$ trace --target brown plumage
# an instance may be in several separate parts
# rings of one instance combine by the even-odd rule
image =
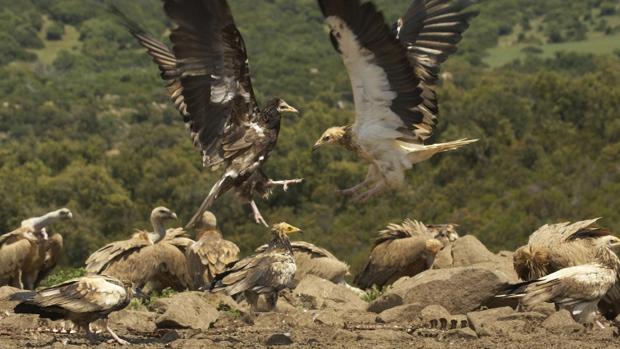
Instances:
[[[317,276],[330,281],[341,284],[345,282],[345,276],[349,274],[349,266],[340,260],[327,250],[307,242],[301,241],[292,241],[291,245],[295,260],[296,266],[295,280],[299,282],[308,274]],[[267,251],[268,245],[264,245],[255,250],[259,253]]]
[[[279,223],[272,226],[273,238],[265,251],[245,258],[233,264],[224,272],[216,276],[211,285],[211,291],[226,291],[230,296],[237,297],[243,294],[254,312],[257,310],[258,297],[263,293],[270,311],[276,307],[279,291],[292,287],[292,283],[296,270],[296,265],[288,235],[302,230],[286,223]]]
[[[176,214],[165,207],[158,207],[152,211],[151,220],[154,229],[153,233],[138,231],[130,239],[111,243],[94,252],[86,261],[86,272],[93,274],[99,274],[111,276],[123,281],[132,283],[140,289],[148,283],[152,283],[151,290],[157,290],[163,287],[172,287],[177,290],[188,288],[190,283],[185,256],[185,250],[193,241],[187,238],[181,228],[165,230],[164,221],[176,218]]]
[[[19,288],[34,289],[40,280],[48,274],[55,265],[53,258],[57,259],[62,248],[62,237],[58,238],[55,233],[51,241],[45,228],[55,221],[73,218],[70,210],[63,208],[38,217],[34,217],[21,222],[21,227],[9,233],[0,236],[0,285],[8,285]],[[57,244],[60,239],[60,246]]]
[[[62,251],[64,245],[64,241],[63,236],[57,233],[53,233],[48,239],[44,241],[44,257],[36,278],[33,289],[37,288],[41,282],[43,280],[49,275],[56,266],[61,257]]]
[[[513,257],[514,268],[520,278],[526,281],[537,279],[567,267],[591,263],[596,259],[598,248],[607,244],[615,238],[607,230],[594,226],[598,219],[591,219],[571,224],[567,222],[556,224],[548,224],[541,227],[529,237],[528,244],[517,249]],[[615,318],[620,312],[620,284],[616,283],[599,304],[600,311],[608,318]]]
[[[413,276],[431,267],[434,261],[435,255],[444,247],[444,243],[435,237],[436,233],[420,222],[407,219],[401,224],[389,224],[386,230],[381,231],[372,248],[369,259],[363,269],[355,278],[354,283],[362,289],[370,288],[374,285],[381,287],[391,284],[400,278],[406,276]]]
[[[544,276],[517,284],[507,286],[506,291],[498,297],[519,298],[526,308],[542,302],[553,302],[560,307],[568,309],[578,322],[585,323],[592,323],[595,317],[598,303],[617,282],[620,261],[614,252],[620,248],[620,239],[611,236],[598,242],[606,241],[591,249],[595,252],[591,260],[587,263],[563,268]]]
[[[217,228],[217,221],[215,216],[210,211],[206,211],[203,215],[200,225],[200,229],[196,235],[196,241],[188,247],[186,254],[189,272],[192,280],[192,289],[199,289],[205,288],[209,285],[216,275],[224,272],[228,264],[238,261],[240,251],[237,245],[230,241],[224,240],[222,234]]]
[[[94,342],[95,337],[89,328],[89,324],[94,321],[100,319],[106,320],[106,329],[119,344],[130,344],[116,335],[107,324],[107,317],[110,313],[125,308],[129,303],[133,294],[129,284],[123,283],[117,279],[106,276],[93,275],[73,279],[57,285],[37,291],[17,292],[9,298],[20,303],[14,308],[15,313],[24,313],[39,314],[40,317],[55,320],[63,319],[70,320],[86,331],[88,338]]]

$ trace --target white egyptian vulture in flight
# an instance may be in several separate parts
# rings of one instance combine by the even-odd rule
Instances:
[[[444,143],[424,144],[432,135],[437,122],[438,109],[436,95],[433,88],[437,81],[440,64],[456,51],[456,47],[475,12],[463,12],[471,1],[429,0],[414,0],[404,16],[390,28],[382,15],[372,3],[358,0],[318,0],[329,27],[332,44],[342,57],[351,81],[355,106],[355,121],[353,125],[328,128],[314,145],[313,150],[325,144],[336,144],[344,147],[369,164],[367,178],[361,183],[342,192],[346,195],[355,195],[355,200],[364,201],[384,190],[397,188],[403,185],[406,171],[417,163],[428,159],[438,153],[453,150],[476,141],[465,139]]]

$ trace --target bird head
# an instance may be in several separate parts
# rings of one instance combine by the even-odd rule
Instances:
[[[434,233],[434,237],[439,240],[448,242],[452,242],[456,241],[459,237],[459,235],[456,229],[459,226],[456,224],[439,224],[435,225],[427,225],[428,228]]]
[[[278,223],[273,225],[271,229],[273,234],[279,237],[283,237],[296,233],[301,233],[302,231],[301,229],[284,222],[280,223]]]
[[[152,211],[151,215],[151,219],[155,221],[160,221],[168,220],[177,219],[177,217],[176,213],[165,207],[157,207]]]
[[[205,229],[209,229],[213,230],[217,228],[217,219],[215,215],[211,212],[209,211],[205,211],[202,216],[200,223],[201,223],[201,228]]]
[[[328,128],[316,142],[312,148],[313,152],[321,146],[327,144],[341,144],[344,142],[344,138],[347,133],[348,126],[340,126]]]
[[[608,248],[613,251],[617,253],[620,252],[620,238],[610,235],[609,236],[605,236],[604,238]]]
[[[58,209],[60,210],[55,211],[55,215],[57,218],[65,220],[66,219],[71,219],[73,218],[73,214],[72,213],[69,209],[65,208]]]
[[[267,105],[265,109],[268,111],[274,111],[278,113],[294,113],[296,114],[300,112],[295,108],[289,105],[287,102],[280,98],[274,98],[274,99],[270,101]]]

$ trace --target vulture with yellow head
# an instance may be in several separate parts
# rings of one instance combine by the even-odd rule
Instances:
[[[259,296],[264,295],[269,311],[275,309],[280,291],[292,287],[296,271],[296,266],[291,244],[288,235],[302,231],[302,230],[287,223],[274,224],[271,229],[273,237],[264,251],[240,260],[229,266],[226,271],[217,275],[210,286],[211,292],[224,291],[229,295],[236,298],[244,294],[253,311],[257,310]]]

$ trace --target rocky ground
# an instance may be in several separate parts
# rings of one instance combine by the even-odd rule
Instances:
[[[494,296],[503,283],[516,280],[511,264],[511,252],[491,253],[474,237],[466,236],[441,253],[434,268],[412,278],[403,278],[369,304],[348,288],[311,276],[302,280],[295,290],[283,293],[276,312],[251,314],[244,303],[238,304],[225,295],[196,292],[187,292],[152,301],[148,306],[134,305],[111,316],[112,328],[138,348],[254,348],[270,346],[333,348],[498,348],[620,348],[620,339],[617,335],[620,321],[602,321],[606,328],[588,330],[575,322],[567,311],[556,311],[553,305],[546,304],[521,312],[514,311],[513,304],[499,302]],[[82,334],[53,332],[63,324],[39,319],[35,316],[11,314],[12,303],[0,300],[0,348],[83,348],[90,347],[103,348],[120,347],[113,343],[108,343],[109,335],[101,333],[101,344],[91,346]],[[0,299],[13,291],[6,287],[0,289]]]

